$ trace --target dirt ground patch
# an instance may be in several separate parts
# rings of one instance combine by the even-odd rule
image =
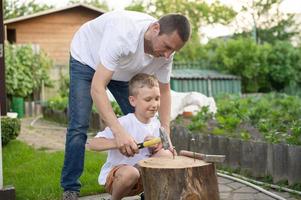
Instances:
[[[32,146],[36,149],[43,149],[51,151],[64,150],[65,144],[65,137],[67,129],[67,128],[60,124],[44,120],[40,117],[41,118],[23,118],[21,121],[21,130],[20,134],[17,139],[22,141]]]

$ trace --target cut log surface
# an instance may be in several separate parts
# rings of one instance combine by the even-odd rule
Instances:
[[[198,160],[198,159],[195,160],[191,158],[183,156],[175,156],[175,159],[171,158],[164,157],[158,158],[159,157],[150,158],[143,160],[138,164],[142,167],[152,168],[169,169],[187,168],[192,167],[197,167],[205,165],[210,165],[210,163],[207,163],[202,160]]]
[[[182,156],[176,156],[175,159],[171,158],[151,158],[140,161],[139,164],[143,182],[145,199],[148,200],[218,200],[219,198],[217,179],[214,164],[195,159]]]

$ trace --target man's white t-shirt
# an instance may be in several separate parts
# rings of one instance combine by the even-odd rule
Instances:
[[[114,72],[112,79],[122,81],[129,81],[132,77],[138,73],[145,73],[155,75],[161,83],[169,83],[173,56],[168,59],[161,57],[155,57],[144,53],[144,34],[150,25],[157,20],[154,18],[146,14],[132,11],[112,11],[104,14],[84,24],[75,34],[71,43],[71,56],[78,61],[95,69],[100,64],[104,65],[107,69]]]
[[[126,115],[119,118],[118,119],[121,124],[130,135],[134,138],[137,143],[143,142],[146,136],[150,136],[159,137],[159,132],[160,124],[159,120],[154,116],[148,124],[140,122],[133,113],[131,113]],[[104,185],[108,174],[114,166],[119,166],[117,165],[125,164],[133,166],[141,160],[149,157],[150,155],[148,148],[139,149],[139,153],[134,155],[133,157],[127,157],[121,154],[118,149],[113,149],[108,151],[108,156],[106,161],[101,170],[98,180],[99,184]],[[96,138],[101,137],[113,139],[114,137],[110,128],[106,127],[104,131],[100,132],[95,136]]]

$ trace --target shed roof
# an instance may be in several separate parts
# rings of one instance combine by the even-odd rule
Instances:
[[[78,4],[69,5],[64,7],[51,9],[35,13],[30,15],[18,17],[6,20],[4,22],[5,25],[9,24],[26,20],[33,18],[34,18],[50,14],[66,10],[78,7],[82,7],[98,12],[102,14],[106,12],[102,10],[93,6],[91,6],[86,4],[80,3],[76,3]]]
[[[177,79],[232,79],[230,80],[236,79],[240,79],[240,77],[238,76],[223,74],[219,72],[213,70],[203,69],[174,69],[173,68],[171,77]]]

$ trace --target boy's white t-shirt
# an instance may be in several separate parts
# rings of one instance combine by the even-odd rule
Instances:
[[[122,81],[129,81],[136,73],[145,73],[155,75],[161,83],[169,83],[173,56],[168,59],[161,57],[155,57],[144,53],[144,34],[151,23],[157,21],[156,19],[146,14],[132,11],[112,11],[104,14],[84,24],[75,34],[71,43],[71,56],[78,61],[95,69],[100,64],[104,65],[109,70],[114,72],[112,79]]]
[[[126,115],[119,118],[118,119],[121,124],[128,133],[134,138],[137,143],[143,142],[146,136],[150,136],[159,137],[159,132],[160,124],[159,120],[154,116],[149,123],[145,124],[139,121],[133,113],[130,113]],[[133,157],[127,157],[121,154],[118,149],[108,150],[108,156],[106,161],[101,170],[98,180],[99,184],[104,185],[108,174],[114,166],[119,166],[117,165],[125,164],[133,166],[141,160],[149,157],[150,155],[148,148],[139,149],[139,153],[134,155]],[[95,136],[96,138],[101,137],[110,138],[114,138],[111,129],[107,127],[104,131],[100,132]]]

